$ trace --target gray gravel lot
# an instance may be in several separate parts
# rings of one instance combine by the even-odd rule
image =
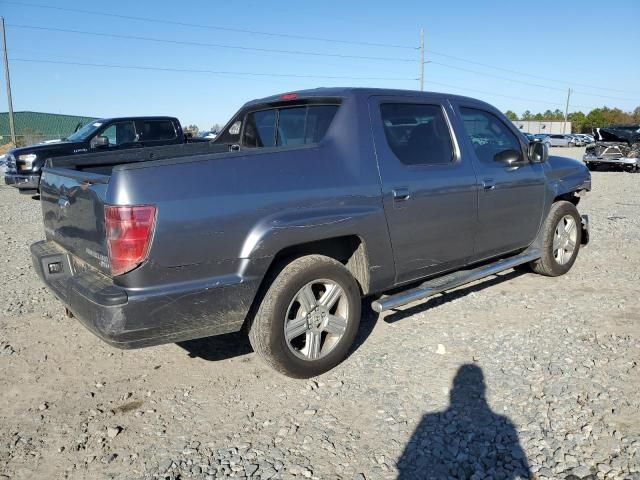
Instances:
[[[65,478],[145,479],[150,478],[319,478],[372,479],[383,478],[587,478],[640,479],[640,241],[640,173],[594,172],[593,190],[578,207],[591,218],[592,243],[581,252],[572,271],[562,278],[547,278],[514,270],[382,316],[366,310],[356,350],[339,368],[310,381],[288,379],[263,366],[240,334],[122,352],[105,345],[73,319],[65,318],[61,305],[41,286],[30,264],[28,245],[44,237],[38,202],[2,185],[0,191],[0,479]],[[560,154],[580,155],[582,149],[559,149]]]

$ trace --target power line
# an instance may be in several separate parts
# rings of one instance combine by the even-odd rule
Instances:
[[[237,45],[163,39],[157,38],[123,34],[92,32],[78,30],[28,25],[23,25],[11,24],[10,27],[49,31],[103,37],[173,44],[238,50],[300,55],[321,56],[325,57],[402,62],[413,62],[416,60],[401,58],[368,56],[350,55],[330,53],[293,50],[271,49],[256,47],[248,47]],[[429,63],[446,67],[452,69],[472,73],[515,83],[527,85],[550,90],[561,91],[565,92],[563,88],[539,84],[488,73],[435,61],[430,61]],[[593,94],[582,92],[575,92],[583,95],[600,97],[621,100],[630,100],[605,95]]]
[[[237,45],[175,40],[164,39],[132,35],[83,31],[78,30],[47,27],[29,25],[9,24],[11,28],[18,28],[66,33],[132,40],[138,40],[162,43],[206,47],[229,49],[237,50],[288,54],[353,59],[374,60],[396,62],[415,62],[415,59],[387,57],[370,56],[350,55],[309,51],[275,49],[255,47],[248,47]]]
[[[239,76],[278,77],[301,78],[339,79],[358,80],[408,81],[415,81],[419,79],[415,78],[383,77],[328,76],[326,75],[312,75],[285,73],[253,72],[226,71],[203,69],[144,66],[112,64],[82,62],[26,58],[13,58],[12,56],[11,61],[16,62],[54,64],[102,68],[125,69],[148,71],[157,71],[183,73],[192,73],[222,75]],[[431,84],[494,96],[548,105],[564,105],[560,102],[556,102],[539,100],[507,95],[440,82],[434,81],[430,81]],[[590,107],[581,106],[585,109]],[[576,107],[582,107],[577,105],[572,105]]]
[[[435,55],[453,59],[459,61],[498,70],[538,79],[548,81],[560,83],[567,85],[574,85],[589,88],[597,89],[601,90],[605,88],[592,85],[557,79],[535,75],[506,68],[488,64],[455,56],[432,50],[426,50],[430,53]],[[622,93],[629,93],[634,94],[638,92],[632,92],[621,90],[617,90],[607,87],[606,90]]]
[[[428,63],[442,66],[453,69],[485,76],[511,82],[541,88],[558,91],[567,91],[563,88],[557,87],[553,87],[545,85],[523,81],[521,80],[488,73],[456,66],[435,61],[431,61]],[[572,90],[572,92],[587,96],[598,97],[626,101],[638,101],[634,99],[615,97],[605,95],[582,92]]]
[[[341,79],[356,80],[374,80],[397,81],[415,81],[419,79],[415,78],[381,77],[339,76],[284,73],[252,72],[226,71],[203,69],[195,69],[145,66],[95,63],[39,59],[23,58],[11,58],[11,62],[19,62],[57,64],[73,66],[84,66],[91,67],[153,71],[175,72],[184,73],[199,73],[220,75],[241,76],[277,77],[300,78]]]
[[[231,32],[285,38],[327,42],[331,43],[416,50],[420,48],[413,46],[348,40],[270,32],[194,23],[185,22],[103,12],[96,11],[24,2],[6,1],[2,3],[26,7],[46,9],[123,19],[194,28],[208,29]],[[488,68],[494,69],[541,80],[601,90],[605,89],[598,86],[545,77],[493,65],[448,54],[429,49],[428,52],[435,55]],[[314,54],[318,55],[377,60],[392,60],[388,58],[376,57],[349,56],[334,54]],[[573,90],[574,93],[618,100],[628,101],[631,99],[577,91]],[[314,53],[271,50],[276,53],[307,54],[312,56]],[[607,87],[605,90],[622,93],[637,93],[622,90],[618,90]],[[528,85],[564,91],[563,89],[527,83]],[[220,48],[236,48],[231,46],[213,45],[201,45],[205,46],[216,46]],[[409,59],[399,59],[396,61],[414,61]],[[157,41],[160,39],[146,39],[152,41]],[[493,78],[506,79],[497,76]],[[505,79],[511,81],[517,80]]]
[[[101,16],[115,18],[187,27],[216,30],[229,32],[258,35],[273,37],[319,41],[332,43],[358,45],[362,46],[381,47],[416,50],[418,47],[404,45],[357,41],[300,35],[261,31],[211,25],[185,22],[119,14],[72,8],[13,1],[3,1],[2,3],[28,7],[39,8]]]
[[[560,106],[565,105],[560,102],[546,101],[538,99],[533,99],[515,96],[506,95],[477,89],[471,88],[430,80],[429,83],[432,84],[442,86],[449,88],[453,88],[465,91],[474,92],[492,96],[496,96],[511,99],[535,103],[543,104],[548,106],[551,105]],[[587,106],[581,105],[572,105],[573,107],[584,108],[592,108]]]

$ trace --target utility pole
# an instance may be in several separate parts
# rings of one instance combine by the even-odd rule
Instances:
[[[0,23],[1,27],[4,61],[5,77],[8,106],[8,116],[11,139],[12,143],[16,146],[16,141],[13,110],[10,81],[9,64],[7,50],[6,34],[4,17],[0,17]]]
[[[424,92],[424,71],[425,60],[424,37],[424,29],[422,28],[420,32],[420,90]]]
[[[568,113],[570,98],[571,92],[571,88],[569,88],[568,91],[566,103],[564,119],[563,126],[563,134],[567,133],[566,132],[566,125],[568,118]]]

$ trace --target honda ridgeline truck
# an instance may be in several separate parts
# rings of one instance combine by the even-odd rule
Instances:
[[[527,141],[497,109],[481,101],[454,95],[393,90],[335,88],[303,91],[250,101],[229,121],[208,152],[183,150],[142,149],[126,158],[113,153],[98,153],[78,163],[71,157],[51,160],[43,174],[40,189],[46,239],[31,246],[34,265],[46,285],[85,326],[114,347],[133,348],[185,340],[247,329],[252,346],[272,367],[292,377],[309,377],[329,370],[346,357],[358,330],[362,297],[373,297],[373,310],[386,311],[515,266],[529,265],[534,272],[550,276],[562,275],[572,267],[580,247],[588,241],[588,222],[576,208],[582,194],[591,188],[590,174],[582,162],[548,155],[545,144]]]

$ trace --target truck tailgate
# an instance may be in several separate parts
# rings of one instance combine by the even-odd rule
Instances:
[[[104,200],[110,176],[59,168],[45,168],[41,177],[40,192],[45,232],[47,239],[55,242],[76,257],[109,275],[109,265],[104,216]]]

